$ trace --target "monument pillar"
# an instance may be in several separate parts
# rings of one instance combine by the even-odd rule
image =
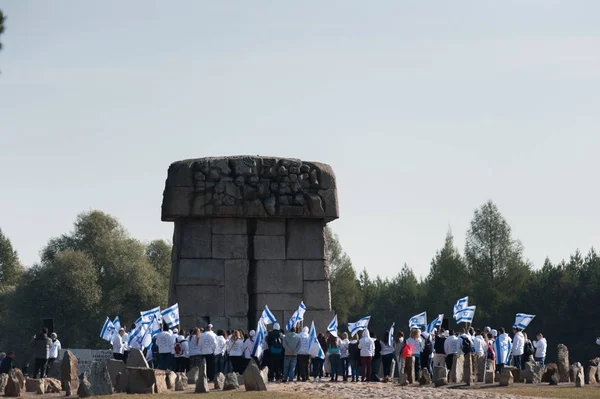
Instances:
[[[335,177],[331,168],[323,163],[301,161],[297,159],[246,156],[193,159],[175,162],[169,168],[162,204],[162,221],[174,222],[172,264],[169,297],[169,304],[179,302],[181,323],[184,328],[212,324],[221,329],[255,328],[264,306],[268,305],[280,324],[284,326],[302,300],[307,307],[305,322],[315,321],[318,331],[324,331],[332,316],[330,286],[324,230],[325,224],[339,217]]]

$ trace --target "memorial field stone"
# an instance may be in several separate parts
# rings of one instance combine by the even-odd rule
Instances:
[[[162,202],[162,221],[174,222],[173,248],[169,298],[169,304],[179,303],[181,325],[214,324],[218,329],[254,328],[265,305],[269,306],[279,321],[286,320],[296,309],[303,299],[318,330],[324,330],[332,318],[330,282],[326,256],[325,225],[339,217],[336,183],[334,174],[330,166],[315,162],[307,162],[296,159],[253,156],[226,157],[193,159],[175,162],[169,168]]]

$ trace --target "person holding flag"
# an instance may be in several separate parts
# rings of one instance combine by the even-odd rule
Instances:
[[[283,334],[278,323],[276,321],[273,325],[273,330],[268,334],[267,338],[267,342],[270,354],[269,363],[269,372],[271,379],[277,381],[281,381],[282,375],[282,366],[283,344]],[[296,354],[293,355],[294,359],[296,359]],[[295,370],[295,364],[294,367]]]
[[[115,334],[112,341],[113,349],[113,358],[116,360],[124,360],[124,350],[123,337],[125,334],[125,330],[122,328],[120,328],[117,334]]]
[[[390,330],[386,331],[382,341],[380,339],[381,349],[381,353],[383,368],[383,382],[392,382],[393,376],[391,373],[391,368],[392,362],[394,358],[394,342],[393,335],[395,323],[390,327]]]

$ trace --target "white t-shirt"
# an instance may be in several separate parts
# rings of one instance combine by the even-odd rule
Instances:
[[[462,353],[462,340],[458,337],[454,335],[452,335],[448,337],[444,343],[444,350],[446,354],[446,355]]]
[[[542,340],[537,341],[533,341],[532,344],[533,345],[535,349],[535,353],[534,357],[539,358],[544,358],[546,357],[547,347],[547,342],[545,338],[540,339]]]
[[[202,355],[209,355],[214,354],[217,344],[216,340],[215,335],[210,333],[211,332],[206,332],[201,334],[200,339],[200,350]]]
[[[59,357],[59,353],[61,348],[61,344],[59,340],[57,338],[52,344],[49,350],[49,358],[57,358]]]
[[[523,335],[522,332],[517,332],[514,336],[513,340],[512,353],[513,356],[519,356],[524,354],[524,350],[525,340]]]
[[[172,353],[172,338],[171,334],[168,333],[170,332],[162,331],[156,335],[156,345],[158,346],[160,355],[161,354],[168,354]]]
[[[474,353],[481,356],[486,355],[487,345],[484,339],[481,335],[476,335],[474,338],[473,347]]]

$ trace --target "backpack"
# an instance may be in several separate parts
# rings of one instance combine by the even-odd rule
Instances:
[[[433,353],[433,344],[431,340],[432,339],[426,339],[424,345],[423,350],[423,354],[426,356],[428,356]]]
[[[401,357],[403,358],[412,357],[413,354],[412,351],[411,347],[409,345],[405,344],[401,351]]]
[[[465,354],[472,353],[473,351],[473,346],[470,340],[469,339],[465,337],[461,337],[462,341],[462,352]]]
[[[496,355],[494,350],[491,344],[492,343],[488,343],[487,354],[487,358],[490,360],[496,360]]]
[[[175,350],[175,354],[179,356],[182,355],[183,350],[182,349],[181,343],[177,342],[175,345],[174,350]]]
[[[524,346],[524,357],[527,361],[534,352],[534,349],[532,343],[529,341],[527,341]]]

